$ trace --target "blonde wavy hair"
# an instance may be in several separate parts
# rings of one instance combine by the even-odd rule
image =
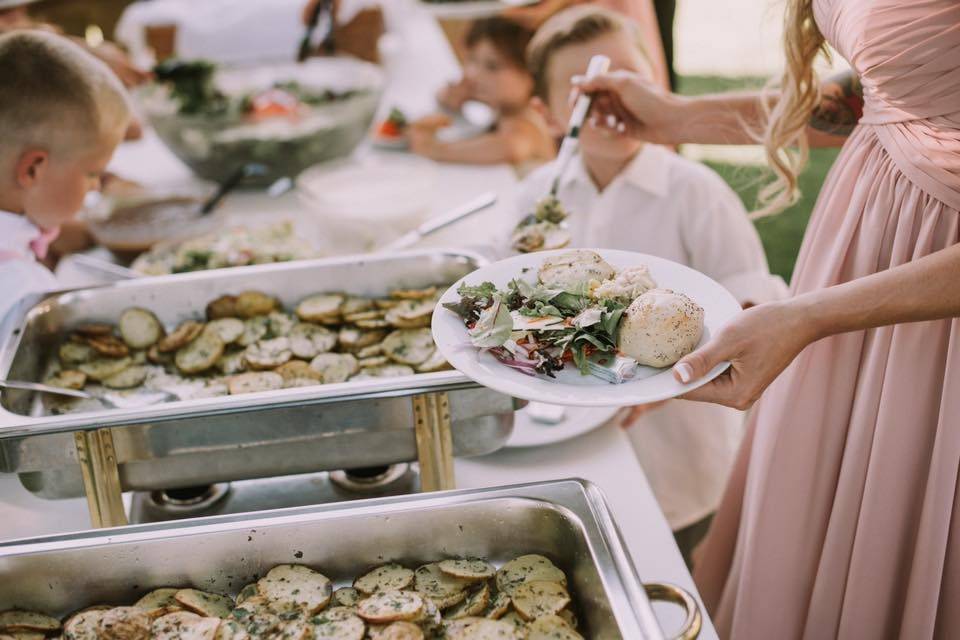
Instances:
[[[813,0],[788,0],[784,20],[784,45],[786,64],[784,71],[776,86],[779,90],[779,100],[762,99],[761,103],[765,116],[765,130],[756,137],[764,146],[768,164],[775,176],[774,180],[760,189],[757,209],[751,213],[751,217],[758,218],[775,214],[797,202],[800,196],[798,177],[807,163],[809,149],[805,128],[820,99],[820,87],[813,63],[820,53],[826,53],[825,40],[814,21]]]

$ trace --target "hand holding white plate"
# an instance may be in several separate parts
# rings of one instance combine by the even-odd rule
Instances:
[[[570,253],[563,250],[520,255],[486,266],[464,277],[444,293],[434,313],[432,325],[434,339],[442,354],[451,365],[481,385],[523,399],[547,403],[592,407],[645,404],[679,396],[712,380],[727,368],[727,363],[717,366],[704,378],[688,384],[678,383],[669,367],[661,368],[638,366],[633,377],[617,385],[592,375],[583,375],[578,367],[569,362],[551,378],[544,375],[530,375],[506,365],[489,351],[474,348],[463,319],[442,305],[446,303],[456,304],[461,298],[457,291],[463,283],[474,286],[489,282],[504,291],[513,279],[533,279],[545,262]],[[729,292],[710,278],[686,266],[653,256],[631,252],[601,249],[594,252],[619,274],[628,269],[645,266],[657,287],[683,294],[703,309],[703,331],[698,346],[703,344],[742,309]]]

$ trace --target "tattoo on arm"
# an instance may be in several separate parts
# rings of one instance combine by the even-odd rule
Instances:
[[[847,71],[829,78],[821,87],[821,101],[813,113],[809,123],[811,127],[829,134],[841,136],[849,136],[863,114],[863,91],[858,77],[851,71]]]

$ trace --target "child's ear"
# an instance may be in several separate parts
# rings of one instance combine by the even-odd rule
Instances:
[[[33,186],[41,179],[49,164],[49,152],[41,149],[28,149],[21,154],[15,166],[15,178],[18,186],[22,188],[28,188]]]
[[[547,126],[550,135],[557,138],[562,137],[565,133],[565,127],[555,119],[546,103],[538,96],[531,97],[530,105],[544,120]]]

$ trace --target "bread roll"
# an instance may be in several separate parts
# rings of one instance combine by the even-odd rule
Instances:
[[[665,289],[652,289],[637,297],[627,309],[621,322],[618,342],[619,350],[642,365],[657,367],[668,367],[696,348],[702,336],[704,324],[704,310],[686,295]]]

